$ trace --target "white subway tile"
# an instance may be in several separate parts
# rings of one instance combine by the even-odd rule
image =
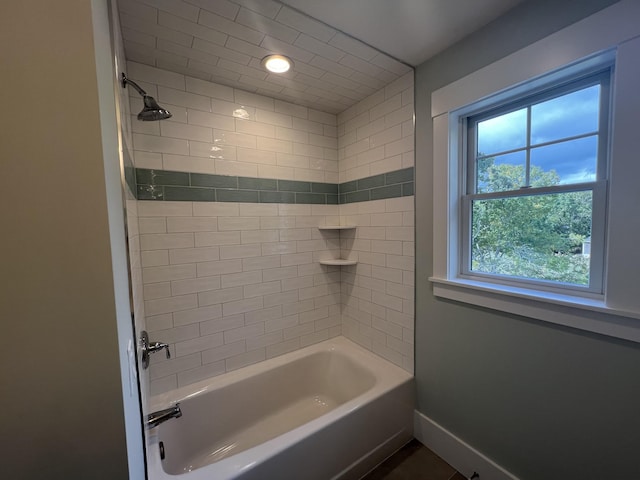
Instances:
[[[219,276],[212,276],[208,277],[202,277],[194,279],[180,280],[171,282],[171,292],[173,296],[201,292],[212,290],[216,290],[221,288],[221,281]]]
[[[204,365],[226,359],[239,354],[245,351],[245,342],[243,340],[210,349],[202,352],[202,364]]]
[[[166,234],[148,234],[140,235],[140,246],[142,250],[155,250],[177,248],[188,248],[194,246],[194,237],[192,233],[168,233]]]
[[[281,260],[281,266],[285,267],[293,265],[299,265],[311,263],[313,261],[311,253],[299,253],[301,254],[296,254],[282,255]]]
[[[263,150],[285,153],[293,154],[293,146],[292,142],[283,140],[278,140],[274,138],[257,137],[257,148]]]
[[[266,295],[264,297],[264,307],[271,307],[277,305],[283,305],[283,312],[286,305],[287,304],[298,302],[298,291],[292,291],[290,292],[278,293]]]
[[[226,368],[227,372],[231,371],[265,360],[266,358],[265,348],[258,348],[260,349],[253,350],[249,352],[232,357],[226,359]]]
[[[139,233],[141,234],[145,234],[166,233],[167,229],[166,225],[167,225],[166,219],[161,217],[138,217]]]
[[[178,232],[188,232],[217,231],[217,219],[209,217],[190,217],[170,217],[166,219],[167,230],[169,233]]]
[[[145,300],[150,300],[169,297],[171,296],[171,286],[169,282],[164,282],[162,283],[156,283],[152,284],[144,285],[143,294]]]
[[[198,306],[202,307],[205,306],[219,304],[241,299],[243,298],[243,292],[242,287],[235,287],[233,288],[226,288],[218,290],[205,291],[198,293]],[[223,309],[223,315],[227,315],[224,311]]]
[[[268,321],[281,318],[282,316],[282,309],[281,305],[276,305],[276,306],[268,308],[247,312],[244,315],[246,325]]]
[[[181,387],[225,373],[226,369],[225,361],[217,361],[219,362],[212,363],[177,373],[178,382],[178,386]]]
[[[269,269],[274,269],[280,266],[280,255],[274,255],[272,256],[266,256],[246,258],[242,259],[242,267],[243,271],[247,271]],[[263,278],[264,281],[268,281],[268,278]],[[264,271],[262,276],[264,277]]]
[[[237,203],[227,202],[212,203],[208,202],[193,202],[193,215],[196,216],[235,216],[239,215],[239,207]]]
[[[275,178],[283,180],[293,180],[295,177],[295,172],[293,168],[268,165],[258,165],[258,178]]]
[[[163,165],[162,154],[143,151],[134,151],[134,163],[137,168],[158,169],[162,169]]]
[[[292,143],[293,147],[293,155],[299,155],[318,158],[322,158],[323,156],[324,150],[322,146],[317,146],[312,144]]]
[[[385,155],[388,157],[408,152],[413,151],[414,147],[414,135],[409,135],[399,140],[389,143],[385,145]]]
[[[399,255],[387,255],[386,265],[391,268],[396,268],[409,271],[413,271],[415,268],[415,258],[411,257]]]
[[[229,245],[235,245],[240,244],[240,231],[220,231],[218,232],[195,232],[195,246],[198,247],[210,246]],[[229,219],[233,217],[225,217]]]
[[[320,331],[301,336],[300,339],[301,348],[310,345],[329,339],[328,330]]]
[[[250,285],[244,286],[244,298],[250,298],[260,296],[273,294],[281,292],[281,281],[274,281],[272,282],[266,282]]]
[[[411,197],[401,197],[389,199],[384,200],[385,207],[384,208],[386,212],[411,212],[413,215],[414,207],[414,199],[411,195]]]
[[[262,243],[262,255],[277,255],[292,254],[297,252],[296,246],[296,242],[275,242],[271,243]]]
[[[257,146],[257,136],[240,132],[214,129],[214,140],[217,144],[222,146],[227,145],[239,147],[251,148],[255,149]]]
[[[266,110],[275,111],[275,106],[274,99],[264,96],[251,93],[241,90],[235,89],[234,94],[235,102],[243,105],[247,105],[260,108]]]
[[[308,324],[303,324],[284,329],[284,339],[287,340],[305,335],[312,334],[315,330],[313,323],[306,323]]]
[[[145,82],[181,90],[185,90],[185,79],[184,75],[179,74],[140,63],[132,62],[127,62],[127,73],[128,77],[137,81]]]
[[[275,112],[271,110],[256,109],[256,118],[258,122],[261,122],[275,126],[292,128],[292,116],[290,115]]]
[[[153,251],[141,252],[141,262],[143,267],[150,267],[168,265],[169,261],[168,250],[157,250]]]
[[[277,163],[276,152],[268,152],[266,151],[248,148],[237,147],[237,161],[242,162],[261,164],[268,164],[272,165]]]
[[[145,320],[146,322],[147,330],[149,333],[167,329],[171,328],[174,326],[172,313],[163,314],[154,316],[146,316]]]
[[[227,330],[235,329],[244,326],[245,322],[244,318],[245,314],[232,315],[234,316],[221,317],[222,305],[216,305],[216,307],[220,309],[220,318],[204,321],[200,323],[200,329],[201,335],[206,335],[214,333],[223,332]]]
[[[381,356],[391,362],[399,366],[403,366],[403,358],[401,354],[383,344],[379,342],[374,341],[372,348],[373,352]]]
[[[157,315],[159,314],[191,309],[197,307],[197,299],[196,295],[183,295],[145,301],[145,311],[147,315]],[[163,340],[168,342],[169,340]]]
[[[275,332],[269,333],[255,337],[249,338],[246,341],[246,346],[248,351],[267,346],[277,344],[282,342],[283,338],[283,331],[277,331]]]
[[[158,101],[161,103],[166,103],[173,104],[187,108],[209,112],[211,111],[211,103],[210,98],[205,96],[160,86],[158,88]]]
[[[143,217],[186,216],[190,216],[192,213],[192,206],[191,202],[172,202],[138,201],[138,213],[139,217]]]
[[[306,288],[311,287],[314,285],[312,276],[307,276],[305,277],[300,277],[285,279],[281,280],[282,287],[282,291],[286,291],[297,290],[301,288]]]
[[[281,113],[304,119],[308,119],[308,108],[303,106],[294,104],[275,99],[274,108],[275,112]]]
[[[295,228],[295,217],[287,217],[281,216],[279,217],[261,217],[260,224],[262,229],[271,229],[278,228],[282,229]]]
[[[275,138],[275,126],[270,124],[253,121],[248,120],[236,119],[236,132],[242,133],[264,137]],[[258,140],[258,147],[260,150],[260,140]]]
[[[188,120],[189,124],[217,129],[233,131],[235,128],[235,123],[233,117],[194,109],[188,109]],[[197,138],[193,138],[193,140],[201,140]],[[211,141],[210,137],[207,141]]]
[[[177,357],[191,354],[216,347],[224,344],[223,333],[218,333],[216,334],[201,336],[197,338],[175,343],[176,358]]]
[[[258,169],[256,165],[239,162],[220,160],[216,160],[216,173],[220,175],[240,176],[257,177],[258,175]]]
[[[242,260],[237,259],[230,260],[212,261],[197,264],[197,275],[198,277],[240,272],[243,270],[242,265]]]
[[[222,316],[222,308],[220,304],[208,306],[178,312],[174,312],[173,316],[174,326],[178,326],[210,321],[218,319]],[[201,334],[215,333],[213,332],[206,332],[201,330]]]
[[[223,303],[223,313],[226,317],[226,315],[232,315],[251,311],[261,309],[265,306],[263,303],[263,296],[250,299],[240,300]],[[263,327],[264,324],[257,324]]]
[[[168,138],[151,135],[137,134],[133,133],[134,148],[137,150],[141,150],[150,152],[176,154],[179,155],[188,155],[188,142],[186,139]]]
[[[143,274],[144,284],[153,283],[184,279],[191,278],[195,278],[196,268],[195,264],[187,264],[183,265],[163,266],[147,267],[143,268]]]
[[[275,129],[275,138],[277,139],[295,142],[302,143],[309,143],[309,133],[291,128],[281,127],[283,126],[276,126]]]
[[[234,287],[244,285],[254,284],[262,282],[262,271],[251,271],[249,272],[236,273],[230,274],[226,274],[221,276],[222,286],[224,288]]]
[[[261,256],[261,248],[260,244],[248,244],[244,245],[226,245],[220,247],[220,259],[232,259],[239,258],[256,257]]]
[[[260,224],[259,217],[253,217],[239,216],[237,217],[218,217],[218,228],[220,231],[243,230],[260,230]]]
[[[299,338],[293,338],[293,339],[276,344],[272,345],[266,347],[266,352],[267,358],[271,358],[291,352],[296,350],[300,348],[300,342]]]
[[[150,379],[153,380],[168,376],[183,371],[192,369],[201,366],[201,358],[199,353],[190,355],[155,364],[152,363],[150,367]]]
[[[265,330],[267,333],[281,330],[294,327],[298,325],[299,323],[297,314],[293,315],[283,317],[282,315],[275,318],[265,320]]]
[[[228,101],[233,101],[234,98],[233,93],[233,89],[230,87],[206,81],[191,77],[186,77],[186,91],[192,93],[208,97],[211,97]]]

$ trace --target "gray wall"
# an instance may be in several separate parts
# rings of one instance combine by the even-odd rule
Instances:
[[[610,0],[554,1],[541,0],[526,2],[441,54],[419,66],[416,73],[416,252],[417,258],[416,370],[419,410],[523,480],[580,479],[618,480],[640,478],[640,464],[637,460],[640,442],[640,345],[435,298],[427,279],[432,271],[432,125],[430,117],[430,98],[431,92],[538,40],[615,2]]]
[[[124,479],[128,477],[126,444],[116,325],[116,318],[101,133],[90,1],[50,2],[25,0],[2,3],[0,19],[0,64],[4,68],[0,92],[3,113],[0,117],[1,246],[0,331],[0,478],[6,479]]]

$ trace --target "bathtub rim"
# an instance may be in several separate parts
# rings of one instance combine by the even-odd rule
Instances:
[[[372,388],[379,384],[378,372],[386,374],[392,373],[397,374],[398,370],[406,374],[406,380],[415,377],[405,370],[343,336],[339,336],[278,356],[246,366],[166,392],[149,397],[149,407],[150,411],[167,408],[178,402],[186,400],[195,396],[203,395],[210,391],[215,390],[261,373],[273,370],[283,365],[319,352],[332,351],[339,351],[358,358],[363,357],[374,363],[380,362],[381,371],[376,369],[372,372],[377,380]],[[368,362],[361,363],[367,370],[371,370]]]

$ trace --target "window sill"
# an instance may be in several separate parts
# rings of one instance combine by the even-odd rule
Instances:
[[[454,280],[430,277],[435,296],[532,318],[556,324],[640,343],[640,313],[625,311],[609,307],[603,301],[589,298],[543,292],[464,279]]]

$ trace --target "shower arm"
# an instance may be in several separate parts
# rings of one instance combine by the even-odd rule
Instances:
[[[127,78],[125,74],[126,73],[121,73],[122,79],[121,81],[122,83],[123,88],[126,88],[127,84],[131,85],[134,89],[136,89],[139,94],[144,97],[148,96],[148,94],[139,86],[133,81]]]

